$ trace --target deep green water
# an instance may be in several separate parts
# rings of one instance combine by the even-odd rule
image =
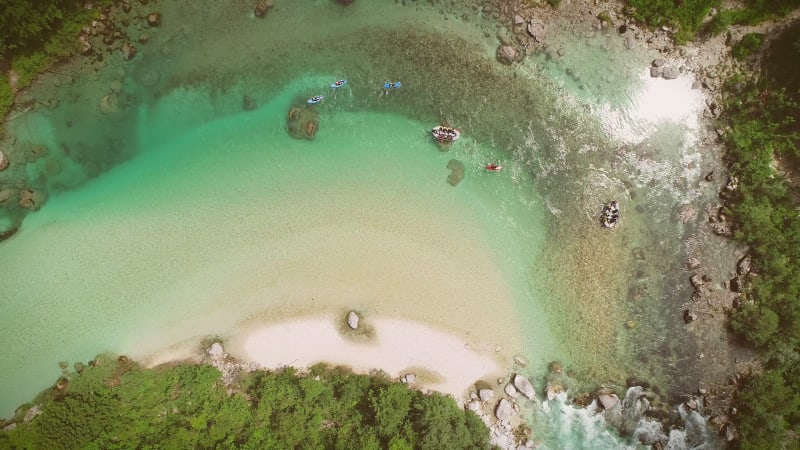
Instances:
[[[30,161],[0,174],[5,187],[30,186],[50,193],[42,210],[26,217],[18,234],[0,246],[2,340],[8,350],[0,368],[0,408],[7,414],[58,377],[57,361],[85,361],[103,350],[144,355],[177,342],[230,333],[241,323],[353,308],[421,320],[491,346],[502,343],[506,359],[520,353],[532,361],[527,373],[540,380],[548,361],[561,360],[584,381],[617,383],[632,375],[669,389],[691,371],[692,348],[680,325],[679,303],[687,293],[678,280],[685,279],[683,238],[700,219],[682,225],[675,217],[680,205],[701,202],[710,195],[696,181],[707,163],[696,150],[697,94],[688,89],[692,80],[648,80],[644,69],[652,55],[626,50],[614,32],[588,37],[554,26],[551,42],[567,51],[557,63],[538,56],[511,70],[493,61],[496,27],[467,4],[444,14],[436,7],[375,1],[344,8],[331,1],[280,2],[265,20],[254,19],[247,5],[154,4],[165,16],[162,28],[144,30],[151,36],[132,62],[110,53],[102,63],[78,62],[61,76],[46,76],[33,91],[40,104],[58,98],[57,106],[39,107],[10,121],[16,156]],[[328,96],[318,108],[321,125],[314,141],[294,140],[285,131],[287,110],[315,93]],[[426,132],[443,119],[459,127],[464,138],[443,153]],[[601,230],[596,219],[604,201],[619,199],[625,216],[620,229]],[[446,183],[451,158],[465,163],[466,177],[456,188]],[[384,96],[380,87],[389,80],[403,80],[403,88]],[[482,166],[496,160],[507,166],[501,174],[485,173]],[[257,100],[256,111],[241,111],[244,94]],[[342,77],[350,82],[335,93],[327,85]],[[134,19],[127,30],[133,40],[141,33]],[[35,145],[48,148],[45,156],[33,158]],[[561,442],[561,430],[541,438]],[[8,223],[20,210],[5,210]]]

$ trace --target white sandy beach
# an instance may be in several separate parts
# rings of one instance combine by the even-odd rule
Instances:
[[[373,369],[379,369],[396,378],[409,373],[415,373],[417,386],[430,389],[460,397],[479,379],[489,380],[503,373],[503,369],[497,359],[485,351],[475,351],[463,340],[454,335],[411,321],[394,318],[367,318],[359,328],[366,326],[374,329],[374,336],[368,340],[348,338],[348,331],[341,333],[342,328],[335,318],[310,317],[259,328],[230,343],[229,347],[234,356],[239,356],[248,361],[256,362],[267,369],[288,366],[304,368],[320,362],[347,366],[360,373],[366,373]]]

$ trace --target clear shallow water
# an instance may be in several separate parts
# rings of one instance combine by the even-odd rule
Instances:
[[[58,106],[38,109],[11,122],[19,151],[29,156],[34,143],[47,145],[47,155],[2,176],[32,179],[52,193],[45,209],[26,218],[22,232],[0,248],[0,267],[7,278],[2,295],[4,341],[18,353],[2,365],[3,410],[9,410],[55,380],[58,360],[85,361],[104,349],[141,354],[189,337],[222,332],[239,321],[272,320],[313,311],[352,308],[392,313],[447,328],[490,348],[501,342],[505,358],[518,351],[531,359],[530,374],[538,378],[548,360],[559,359],[584,376],[614,382],[632,374],[666,387],[675,381],[675,362],[689,355],[674,302],[686,293],[673,287],[684,279],[682,237],[694,225],[677,222],[675,208],[706,195],[695,183],[701,162],[692,149],[691,107],[671,115],[646,116],[654,100],[645,93],[686,86],[684,81],[647,80],[641,68],[652,56],[622,50],[621,38],[612,33],[591,40],[554,32],[551,38],[565,47],[565,64],[534,59],[515,73],[493,62],[495,28],[467,6],[467,22],[423,6],[404,7],[388,2],[361,2],[344,9],[331,2],[296,2],[280,6],[264,21],[253,19],[248,6],[158,5],[166,19],[132,63],[114,59],[76,69],[80,77],[47,77],[38,88],[39,99],[60,98]],[[319,92],[330,96],[319,108],[322,123],[315,142],[295,141],[286,135],[283,118],[291,104]],[[425,133],[443,118],[460,128],[465,138],[442,154]],[[611,233],[595,221],[604,201],[615,198],[623,203],[624,225]],[[467,177],[456,189],[446,184],[446,163],[454,157],[466,163]],[[385,97],[379,87],[387,80],[403,80],[404,88]],[[502,174],[488,174],[479,169],[491,160],[508,166]],[[588,90],[564,77],[568,65],[586,81]],[[564,428],[564,441],[588,431],[575,423]],[[351,82],[333,97],[327,86],[340,77]],[[241,113],[244,94],[256,98],[258,110]]]
[[[535,355],[541,363],[561,353],[546,327],[537,329],[532,345],[521,344],[517,310],[541,317],[526,278],[529,264],[542,245],[535,231],[542,226],[532,187],[482,170],[487,153],[467,137],[442,154],[428,136],[429,125],[386,113],[371,114],[336,111],[335,98],[319,107],[322,125],[314,142],[294,140],[285,131],[285,115],[302,86],[322,82],[319,78],[303,79],[263,108],[205,123],[185,134],[154,135],[148,124],[170,120],[161,110],[194,109],[198,93],[177,92],[142,117],[143,148],[138,156],[78,189],[51,198],[46,208],[26,220],[24,228],[0,253],[0,271],[7,277],[3,296],[4,338],[17,353],[4,360],[2,385],[10,388],[2,398],[7,411],[53,381],[55,361],[84,361],[105,350],[145,356],[168,344],[203,335],[228,334],[239,324],[262,317],[269,321],[309,312],[317,313],[356,307],[366,313],[391,313],[451,329],[473,341]],[[455,188],[446,183],[448,160],[459,157],[467,167],[465,179]],[[38,272],[35,284],[22,274]]]

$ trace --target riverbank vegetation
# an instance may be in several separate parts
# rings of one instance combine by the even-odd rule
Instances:
[[[222,385],[219,370],[207,365],[180,364],[169,367],[146,369],[125,358],[102,355],[80,371],[63,376],[55,387],[40,395],[33,403],[42,412],[31,419],[30,408],[20,408],[12,430],[0,434],[0,448],[19,449],[64,448],[234,448],[419,449],[489,449],[489,430],[474,413],[459,408],[453,399],[437,393],[425,394],[389,380],[385,375],[356,375],[345,369],[318,365],[302,376],[290,368],[274,372],[261,371],[244,373],[232,389]]]
[[[738,188],[727,198],[725,211],[735,222],[734,238],[748,245],[757,276],[750,277],[736,309],[731,313],[731,328],[758,351],[764,364],[764,371],[747,377],[740,386],[736,398],[737,414],[733,417],[742,436],[740,444],[743,449],[797,448],[800,429],[800,219],[800,185],[796,182],[800,167],[800,136],[797,125],[800,120],[800,93],[795,86],[774,85],[765,74],[749,79],[741,76],[730,79],[725,88],[725,140],[730,160],[730,176],[738,180]],[[791,61],[800,60],[800,40],[797,40],[797,53]]]
[[[773,18],[782,17],[792,10],[800,5],[799,0],[744,0],[739,8],[724,9],[722,0],[626,0],[630,7],[632,17],[651,27],[668,27],[674,30],[676,43],[680,44],[694,40],[697,34],[702,33],[718,34],[727,31],[731,25],[754,25]]]
[[[95,6],[92,10],[84,8],[85,0],[40,0],[33,2],[29,0],[4,0],[0,13],[0,71],[5,75],[12,69],[18,77],[15,83],[17,89],[24,89],[40,73],[60,60],[70,57],[80,50],[80,43],[77,38],[82,27],[87,26],[98,14],[98,7],[110,3],[110,0],[97,0],[93,2]],[[4,76],[0,78],[0,117],[5,117],[13,103],[12,86],[8,76]]]

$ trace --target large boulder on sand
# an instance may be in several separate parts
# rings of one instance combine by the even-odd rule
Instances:
[[[465,167],[462,161],[453,159],[448,162],[447,167],[451,172],[447,178],[447,182],[452,186],[458,185],[465,175]]]
[[[508,422],[510,418],[512,411],[512,405],[507,399],[503,398],[498,402],[495,412],[495,414],[498,420]]]
[[[288,114],[287,130],[292,137],[299,139],[313,139],[320,123],[318,113],[304,106],[300,107],[292,107]]]
[[[348,312],[347,321],[349,327],[354,330],[358,328],[359,322],[359,317],[357,313],[353,311]]]
[[[529,399],[534,399],[535,395],[535,389],[527,378],[518,374],[514,375],[513,383],[515,388]]]
[[[510,383],[507,383],[504,389],[505,394],[510,398],[514,398],[518,397],[518,392],[513,383],[509,382]]]
[[[220,343],[218,342],[214,342],[207,351],[208,355],[213,359],[218,359],[223,357],[224,355],[224,349]]]

